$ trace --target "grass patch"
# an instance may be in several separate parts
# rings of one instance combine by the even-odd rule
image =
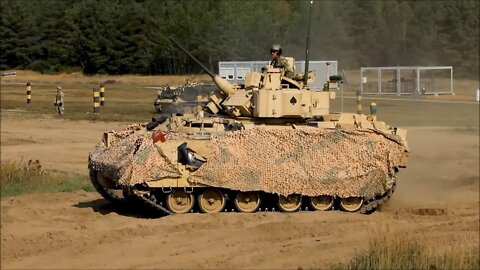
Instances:
[[[86,177],[77,175],[54,172],[43,170],[39,160],[21,160],[19,161],[2,161],[0,168],[0,197],[5,197],[14,196],[27,193],[44,193],[67,192],[79,190],[94,191],[94,188]]]
[[[158,87],[163,86],[167,83],[172,86],[183,85],[188,77],[194,82],[203,82],[211,85],[212,81],[207,74],[179,76],[100,75],[88,76],[79,73],[48,75],[30,71],[18,70],[16,76],[2,78],[0,106],[3,110],[21,110],[22,112],[13,112],[8,114],[23,118],[51,117],[68,120],[90,120],[132,122],[145,122],[158,115],[153,104],[157,94]],[[376,96],[365,96],[364,105],[371,101],[376,101],[378,105],[378,115],[380,120],[396,126],[467,126],[478,127],[479,120],[478,107],[473,104],[420,103],[416,101],[376,100]],[[477,82],[473,80],[460,80],[455,82],[455,99],[468,94],[468,98],[462,97],[466,100],[473,101]],[[99,87],[100,83],[105,83],[105,106],[101,106],[99,115],[93,115],[93,100],[92,87]],[[330,106],[331,112],[340,112],[342,107],[345,112],[354,112],[357,107],[355,99],[345,98],[343,106],[338,92],[337,99],[331,101]],[[65,96],[65,114],[59,117],[53,105],[57,85],[62,85]],[[348,93],[347,84],[345,90],[345,96],[353,96],[359,84],[353,82],[360,79],[359,71],[353,74],[349,70],[348,74],[351,86],[356,86]],[[32,82],[32,103],[26,104],[26,82]],[[462,85],[463,90],[456,87]],[[414,118],[410,112],[415,112]],[[432,117],[432,112],[436,112]]]
[[[458,244],[453,244],[442,251],[435,243],[427,246],[428,240],[417,236],[405,231],[394,231],[392,232],[388,229],[373,231],[371,233],[368,249],[364,252],[358,254],[347,264],[332,269],[480,269],[480,260],[478,247],[470,247]]]

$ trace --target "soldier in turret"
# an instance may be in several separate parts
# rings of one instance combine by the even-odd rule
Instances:
[[[294,68],[292,63],[289,63],[288,59],[285,57],[281,56],[282,54],[282,49],[280,45],[278,44],[273,44],[270,51],[272,56],[272,61],[271,59],[270,65],[274,67],[275,68],[283,68],[284,70],[284,76],[288,77],[289,78],[293,77],[294,73]]]

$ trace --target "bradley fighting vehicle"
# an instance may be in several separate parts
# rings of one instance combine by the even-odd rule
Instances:
[[[195,83],[188,81],[185,84],[178,86],[170,86],[168,84],[157,91],[157,96],[153,104],[155,108],[156,112],[169,114],[189,110],[193,112],[193,109],[200,105],[204,105],[206,102],[205,98],[213,91],[217,88],[213,84]]]
[[[162,112],[162,108],[161,104],[164,103],[173,103],[179,101],[181,93],[182,94],[185,88],[181,87],[171,87],[167,84],[166,86],[161,89],[160,88],[157,92],[157,97],[154,102],[154,106],[157,112]]]
[[[301,81],[283,77],[283,69],[266,66],[262,73],[249,72],[243,85],[234,85],[209,70],[177,42],[171,38],[173,43],[187,54],[210,75],[218,90],[209,97],[209,102],[195,114],[177,114],[155,119],[149,123],[133,124],[123,131],[105,133],[103,139],[89,155],[90,178],[97,191],[108,200],[118,203],[140,202],[168,214],[176,214],[197,211],[209,213],[232,210],[243,212],[254,212],[260,210],[280,210],[286,212],[305,210],[324,210],[338,209],[349,212],[371,213],[390,197],[395,188],[398,169],[406,166],[408,154],[405,130],[389,126],[385,122],[377,121],[376,115],[330,112],[329,101],[335,98],[335,92],[328,89],[311,89],[308,85],[315,73],[308,72]]]
[[[330,100],[335,99],[335,92],[330,90],[328,81],[324,89],[313,89],[308,86],[314,79],[314,72],[308,72],[308,35],[305,73],[288,78],[284,76],[282,68],[267,66],[260,72],[248,72],[243,85],[233,85],[208,69],[175,40],[170,40],[209,74],[218,89],[208,97],[209,102],[194,114],[174,114],[154,119],[148,123],[133,124],[119,132],[107,132],[100,143],[90,152],[89,159],[90,178],[97,191],[105,198],[115,203],[146,206],[167,214],[180,214],[195,211],[210,213],[232,210],[249,213],[268,210],[288,212],[303,210],[324,211],[338,209],[349,212],[370,213],[374,211],[393,194],[396,184],[396,173],[407,164],[408,152],[405,130],[390,126],[371,115],[348,113],[334,113],[330,111]]]

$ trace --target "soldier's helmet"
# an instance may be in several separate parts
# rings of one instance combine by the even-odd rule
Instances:
[[[271,50],[270,50],[271,52],[276,51],[277,51],[280,56],[282,53],[282,49],[280,45],[278,44],[274,44],[271,46]]]

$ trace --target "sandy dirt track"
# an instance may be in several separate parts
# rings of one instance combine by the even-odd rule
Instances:
[[[133,211],[116,209],[96,193],[80,192],[57,194],[27,195],[1,200],[1,269],[42,269],[166,268],[170,269],[215,268],[279,269],[284,268],[325,268],[335,263],[348,261],[355,253],[367,247],[370,233],[377,228],[406,229],[440,249],[446,248],[453,243],[479,248],[479,129],[436,127],[407,127],[409,145],[412,152],[409,167],[400,172],[396,192],[390,201],[380,210],[371,215],[350,214],[339,212],[304,212],[292,214],[274,213],[260,213],[250,214],[226,213],[207,215],[198,214],[178,215],[155,219],[136,216]],[[75,122],[52,119],[27,120],[10,117],[8,112],[2,112],[1,133],[1,160],[22,157],[40,160],[45,167],[87,175],[87,154],[104,131],[126,127],[126,123]]]

